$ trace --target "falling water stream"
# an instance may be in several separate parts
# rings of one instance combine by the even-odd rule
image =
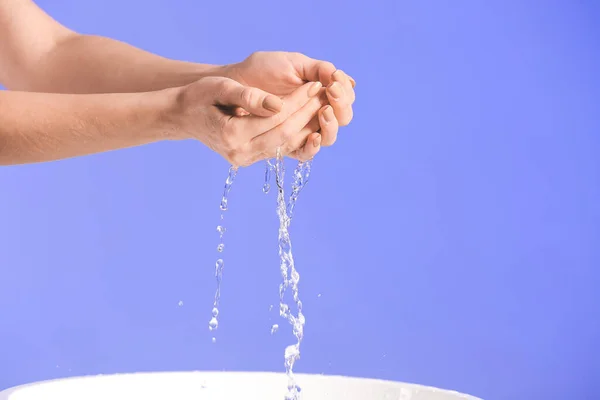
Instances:
[[[223,259],[221,255],[225,248],[223,237],[226,230],[224,224],[224,217],[225,213],[228,209],[228,196],[238,171],[237,167],[231,166],[225,184],[223,194],[220,205],[221,212],[219,225],[217,227],[217,231],[219,234],[219,243],[217,247],[217,251],[219,255],[215,265],[215,274],[217,285],[212,312],[212,317],[209,322],[209,329],[212,331],[216,330],[218,326],[219,304],[221,291],[221,286],[224,264]],[[216,337],[213,336],[212,341],[216,343]]]
[[[302,312],[302,303],[299,297],[298,285],[300,277],[295,267],[289,229],[298,196],[307,183],[310,176],[311,166],[311,161],[299,162],[293,173],[292,192],[286,205],[284,187],[285,170],[284,161],[278,148],[275,160],[267,160],[265,170],[265,180],[263,186],[263,192],[269,194],[271,175],[274,171],[277,188],[277,214],[279,219],[278,244],[282,281],[279,288],[280,302],[280,316],[286,319],[292,327],[293,334],[296,338],[296,343],[287,346],[284,352],[284,363],[288,380],[288,390],[285,400],[298,400],[301,389],[296,382],[293,370],[294,365],[300,356],[300,345],[302,341],[305,322],[305,318]],[[219,256],[215,266],[215,273],[217,285],[209,328],[212,332],[218,328],[219,303],[224,263],[221,253],[224,249],[223,236],[225,232],[224,221],[224,214],[228,208],[228,196],[237,173],[237,168],[232,166],[229,170],[220,207],[221,212],[220,223],[217,227],[219,235],[219,242],[217,249]],[[296,310],[296,315],[285,300],[285,293],[290,289]],[[276,333],[279,327],[276,323],[271,329],[271,334]],[[211,341],[217,341],[214,336]]]
[[[277,158],[274,165],[276,183],[278,188],[277,203],[277,212],[279,219],[279,229],[278,234],[280,265],[280,270],[282,277],[282,282],[279,289],[280,299],[280,315],[291,324],[293,333],[297,342],[286,347],[284,354],[286,372],[288,379],[288,392],[285,400],[298,400],[301,389],[296,382],[293,370],[294,365],[300,356],[300,347],[303,337],[305,318],[302,312],[302,302],[299,297],[298,285],[300,276],[296,269],[292,252],[292,245],[289,230],[293,212],[300,192],[306,184],[310,175],[311,162],[299,163],[294,172],[291,196],[286,206],[284,191],[285,166],[283,158],[278,150]],[[285,300],[285,293],[290,287],[296,308],[296,316]]]

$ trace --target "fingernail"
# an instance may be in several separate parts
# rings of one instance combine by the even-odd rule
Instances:
[[[314,147],[319,147],[321,143],[321,136],[319,135],[313,142]]]
[[[333,74],[333,76],[334,80],[338,81],[342,81],[344,77],[345,73],[341,70],[337,69]]]
[[[330,94],[335,100],[339,100],[343,94],[343,89],[340,83],[336,81],[331,84],[328,89]]]
[[[280,112],[283,106],[283,103],[281,99],[275,96],[268,96],[264,99],[263,103],[263,107],[266,109],[276,113]]]
[[[348,75],[348,79],[350,80],[352,87],[353,88],[355,88],[356,84],[356,82],[353,78]]]
[[[321,82],[317,82],[319,81],[313,83],[308,92],[308,95],[311,97],[316,96],[319,92],[319,91],[322,87],[322,86]]]
[[[331,123],[333,120],[334,119],[334,115],[333,110],[331,106],[326,106],[326,107],[323,112],[323,117],[326,123]]]

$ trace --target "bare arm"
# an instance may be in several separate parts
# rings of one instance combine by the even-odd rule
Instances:
[[[220,67],[168,59],[134,47],[123,42],[104,37],[79,34],[65,27],[50,17],[31,0],[0,0],[0,83],[13,90],[64,93],[107,93],[142,92],[187,85],[205,76],[219,75]]]
[[[56,94],[7,91],[0,91],[0,165],[8,165],[49,161],[140,145],[174,137],[167,118],[171,96],[167,93],[157,92],[126,94],[94,94],[90,95]]]
[[[223,94],[221,87],[210,87],[212,77],[227,77],[239,82],[232,66],[216,66],[167,59],[110,38],[78,34],[54,20],[31,0],[0,0],[0,83],[15,92],[0,92],[0,165],[54,160],[142,144],[164,139],[163,133],[151,128],[160,122],[160,112],[148,110],[155,108],[153,92],[185,87],[193,85]],[[295,59],[285,52],[262,53],[262,64],[254,57],[238,65],[237,72],[244,72],[245,80],[252,80],[251,88],[238,88],[244,102],[265,97],[248,96],[250,90],[263,89],[283,99],[299,90],[305,82],[321,79],[322,83],[329,81],[333,66],[327,70],[320,67],[325,64],[304,56]],[[334,137],[337,132],[337,121],[325,123],[325,111],[317,118],[317,110],[313,110],[312,119],[297,128],[292,117],[285,128],[297,132],[301,142],[282,141],[293,147],[286,151],[295,158],[310,159],[320,149],[321,137]],[[226,144],[219,147],[212,142],[207,144],[231,162],[227,150],[231,140],[220,137]],[[235,103],[235,107],[255,115],[262,115],[260,108]],[[342,96],[333,103],[349,107],[346,96]],[[245,144],[242,148],[247,152],[257,150]],[[192,126],[208,128],[201,120]],[[224,105],[218,98],[209,106]],[[194,137],[204,142],[209,142],[205,137]],[[263,148],[258,154],[267,154]],[[148,112],[147,118],[139,115]],[[91,94],[103,94],[97,98]],[[323,124],[319,135],[319,123]]]
[[[315,133],[306,126],[322,105],[323,97],[319,95],[321,83],[306,84],[282,99],[256,88],[245,86],[231,79],[220,77],[206,77],[185,86],[149,92],[97,94],[67,94],[0,91],[0,165],[8,165],[49,161],[113,150],[164,140],[197,139],[221,155],[229,162],[239,166],[245,166],[267,157],[272,157],[276,148],[281,148],[283,156],[295,151],[304,160],[312,158],[318,151],[318,147],[302,145]],[[240,107],[251,112],[251,116],[233,116],[232,111]]]

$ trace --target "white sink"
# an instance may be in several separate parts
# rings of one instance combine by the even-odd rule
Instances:
[[[159,372],[78,377],[41,382],[20,386],[0,392],[0,400],[283,400],[286,392],[287,380],[285,374],[269,373],[224,372]],[[474,397],[450,391],[411,384],[370,379],[330,376],[296,374],[296,381],[302,388],[301,400],[456,400],[461,399],[478,400]]]

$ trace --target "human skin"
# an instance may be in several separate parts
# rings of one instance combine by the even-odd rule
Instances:
[[[186,86],[139,93],[71,94],[42,93],[17,91],[0,93],[0,165],[43,162],[85,155],[166,140],[197,139],[221,155],[234,166],[246,166],[262,159],[273,157],[277,148],[289,153],[293,149],[301,146],[300,140],[309,134],[305,127],[322,105],[322,100],[318,93],[322,85],[317,82],[307,83],[282,100],[259,89],[248,87],[228,78],[218,77],[206,77]],[[236,116],[229,111],[236,108],[243,108],[252,114],[244,116]]]
[[[346,126],[352,118],[352,104],[355,99],[354,80],[328,62],[313,59],[298,53],[274,52],[256,52],[240,63],[223,66],[194,63],[168,59],[106,37],[79,34],[59,24],[30,0],[0,0],[0,80],[10,91],[0,93],[0,161],[5,164],[46,161],[133,146],[165,139],[198,139],[231,162],[230,150],[207,137],[207,130],[184,131],[176,122],[167,129],[169,135],[133,135],[135,115],[153,110],[161,115],[148,120],[183,121],[177,118],[164,118],[168,112],[156,109],[158,103],[168,110],[176,109],[175,105],[157,99],[162,96],[172,100],[182,98],[181,93],[202,89],[213,90],[219,85],[200,83],[205,78],[230,78],[247,87],[239,92],[248,97],[236,102],[229,101],[231,108],[224,111],[232,118],[270,117],[263,112],[277,113],[279,109],[253,108],[248,105],[257,101],[253,96],[263,99],[270,93],[284,100],[309,81],[320,81],[325,87],[319,92],[320,106],[304,126],[296,126],[303,118],[294,118],[295,124],[288,123],[281,137],[284,154],[303,160],[310,159],[324,146],[332,145],[336,139],[339,126]],[[49,118],[51,110],[80,128],[70,135],[47,129],[50,120],[35,120],[35,118]],[[235,158],[246,163],[259,157],[245,153],[244,143],[229,143],[238,150]],[[114,113],[113,105],[102,102],[115,102],[134,109],[123,111],[128,117]],[[91,119],[99,125],[118,127],[113,133],[92,129]],[[72,107],[75,103],[90,104],[86,115]],[[312,108],[302,106],[296,110],[286,109],[288,117]],[[216,100],[219,96],[214,93],[205,93],[200,97]],[[275,150],[264,148],[259,154],[268,155]],[[14,141],[17,132],[23,135],[23,140]],[[278,103],[270,96],[272,105]],[[87,137],[85,146],[81,137]],[[279,116],[280,124],[285,121]]]

